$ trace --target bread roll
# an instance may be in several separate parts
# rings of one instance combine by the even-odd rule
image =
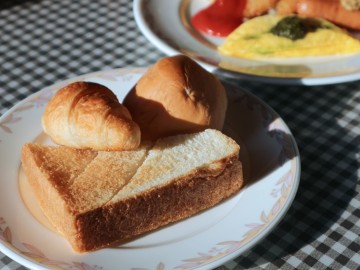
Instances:
[[[147,70],[127,96],[124,101],[124,105],[128,108],[133,118],[140,126],[142,137],[148,139],[154,139],[171,135],[186,133],[198,132],[207,128],[222,129],[224,121],[227,105],[227,99],[225,90],[221,83],[215,76],[204,69],[198,64],[187,56],[181,55],[170,57],[166,57],[160,60]]]
[[[50,101],[46,108],[42,118],[42,123],[44,131],[51,137],[54,142],[63,145],[78,148],[87,148],[97,150],[128,150],[137,148],[139,146],[141,137],[139,126],[133,121],[129,112],[118,100],[114,93],[109,89],[102,85],[96,83],[86,82],[75,82],[59,90]]]

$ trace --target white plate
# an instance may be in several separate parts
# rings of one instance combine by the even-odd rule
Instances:
[[[344,82],[360,79],[360,54],[349,56],[316,57],[296,59],[278,60],[265,60],[261,61],[249,60],[220,56],[215,47],[223,42],[223,38],[214,38],[201,34],[192,28],[190,21],[191,16],[201,9],[210,4],[213,0],[134,0],[133,6],[135,19],[143,35],[160,50],[168,55],[173,55],[181,53],[191,56],[201,64],[209,71],[225,77],[255,80],[272,83],[314,85],[328,84]],[[227,68],[219,68],[220,62],[226,63]]]
[[[143,73],[145,69],[118,69],[80,76],[48,87],[30,96],[3,115],[0,120],[0,250],[8,256],[31,269],[139,269],[207,269],[216,267],[237,256],[257,243],[275,227],[285,214],[292,202],[296,193],[300,176],[300,159],[295,141],[288,128],[281,118],[270,108],[256,97],[247,92],[230,85],[226,85],[229,98],[229,108],[224,132],[238,141],[241,146],[241,160],[243,161],[247,185],[241,192],[223,203],[196,216],[157,231],[120,246],[108,248],[82,255],[74,253],[66,240],[39,221],[26,206],[19,191],[20,151],[24,143],[35,141],[42,137],[41,116],[47,103],[54,92],[70,82],[83,80],[101,83],[113,90],[121,101]]]

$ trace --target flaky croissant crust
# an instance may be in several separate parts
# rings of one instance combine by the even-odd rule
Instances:
[[[141,136],[139,127],[133,120],[127,108],[120,103],[114,93],[106,87],[97,83],[89,82],[74,82],[64,87],[57,92],[50,101],[46,108],[42,118],[42,123],[44,131],[50,136],[55,143],[72,147],[81,148],[88,148],[96,150],[128,150],[137,148],[140,143]]]

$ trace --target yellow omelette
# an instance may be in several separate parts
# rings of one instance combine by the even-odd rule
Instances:
[[[272,31],[285,16],[271,15],[264,15],[247,21],[242,24],[227,37],[222,45],[218,47],[218,51],[222,54],[239,58],[251,59],[272,58],[283,58],[313,56],[321,56],[345,54],[354,54],[360,52],[360,40],[353,37],[346,31],[325,20],[318,20],[319,26],[314,30],[310,31],[302,38],[293,39],[275,34]]]

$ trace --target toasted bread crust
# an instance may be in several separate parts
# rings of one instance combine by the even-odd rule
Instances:
[[[96,153],[89,150],[80,150],[68,148],[59,153],[62,157],[66,157],[66,154],[72,153],[75,158],[73,163],[73,172],[67,169],[62,171],[67,171],[70,173],[65,178],[62,172],[49,170],[47,167],[49,167],[51,162],[46,155],[46,153],[40,153],[41,149],[33,145],[31,146],[27,144],[23,148],[21,154],[22,164],[23,168],[26,173],[29,183],[33,190],[43,212],[48,219],[57,230],[63,235],[72,235],[76,233],[75,227],[73,226],[76,213],[73,212],[66,201],[67,195],[67,183],[62,182],[59,180],[67,180],[71,181],[72,174],[80,171],[82,166],[86,166],[90,160],[91,160],[95,157]]]
[[[22,164],[29,182],[44,213],[57,230],[67,238],[75,252],[85,252],[101,248],[116,242],[123,242],[166,225],[194,215],[217,204],[240,190],[243,185],[242,165],[238,159],[239,147],[234,141],[217,131],[208,130],[200,133],[173,137],[161,140],[150,149],[146,148],[147,156],[144,161],[145,152],[140,154],[139,150],[131,151],[114,163],[108,161],[117,160],[121,153],[80,150],[61,146],[55,147],[27,144],[22,148]],[[124,187],[119,175],[126,175],[126,171],[131,172],[126,178],[128,182]],[[120,186],[120,191],[111,192],[113,185]],[[129,160],[133,160],[132,165],[125,165]],[[171,172],[164,180],[162,175]],[[77,207],[87,203],[88,207]],[[197,148],[198,155],[193,154]],[[121,170],[121,166],[129,167]],[[74,198],[82,200],[77,202]],[[93,166],[97,164],[104,166]]]
[[[220,171],[200,171],[194,175],[188,175],[169,184],[161,187],[150,190],[139,195],[94,210],[77,216],[75,221],[79,231],[71,244],[80,252],[88,251],[101,248],[117,242],[133,238],[144,233],[149,232],[164,226],[192,216],[219,203],[239,191],[243,185],[243,180],[241,164],[235,156],[230,159],[222,160],[224,167]]]

